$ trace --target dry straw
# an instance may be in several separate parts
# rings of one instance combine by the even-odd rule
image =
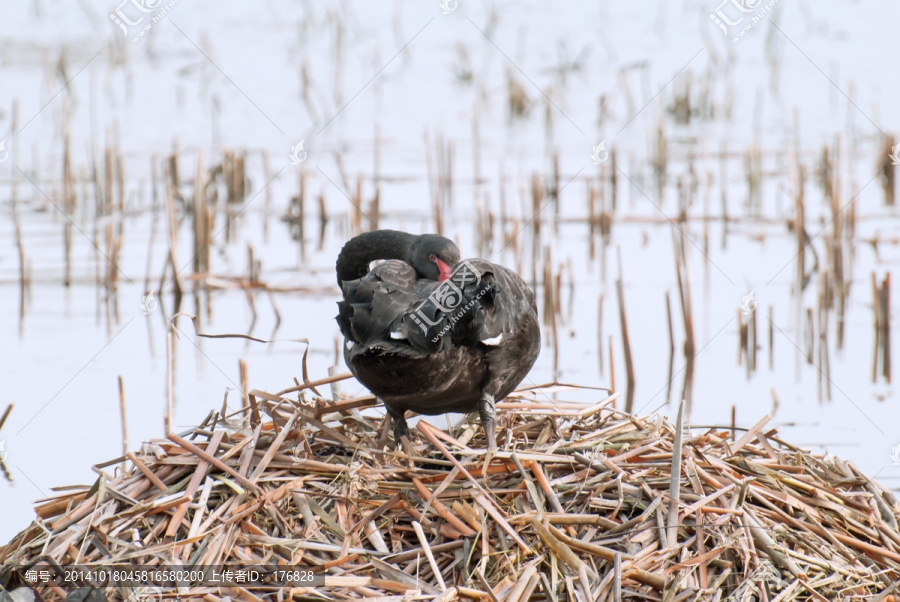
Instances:
[[[334,402],[315,395],[315,386],[347,378],[346,374],[300,385],[279,395],[251,390],[256,411],[249,421],[212,414],[192,431],[145,443],[139,451],[93,467],[101,475],[94,487],[62,490],[58,496],[37,503],[35,522],[0,550],[0,584],[12,588],[10,566],[131,563],[146,565],[280,564],[309,567],[325,576],[325,586],[271,591],[201,587],[163,592],[163,597],[254,600],[266,595],[305,600],[556,600],[857,599],[894,592],[900,579],[899,506],[894,496],[844,460],[807,452],[782,441],[764,418],[748,430],[677,428],[661,416],[635,417],[614,409],[615,394],[588,404],[562,400],[575,388],[549,384],[523,390],[499,404],[501,448],[485,469],[484,434],[474,420],[444,432],[422,418],[410,453],[389,451],[388,429],[381,418],[356,411],[375,404],[371,396]],[[38,585],[44,599],[61,599],[66,592]],[[129,592],[106,590],[114,599]]]

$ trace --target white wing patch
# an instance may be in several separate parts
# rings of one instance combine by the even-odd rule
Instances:
[[[487,345],[491,346],[495,346],[499,345],[503,337],[502,333],[495,337],[482,340],[481,343]]]
[[[407,336],[404,336],[402,332],[395,331],[391,331],[390,334],[390,338],[394,340],[405,340]]]
[[[345,342],[345,346],[348,351],[352,350],[353,346],[354,346],[354,342],[350,340],[348,340]]]

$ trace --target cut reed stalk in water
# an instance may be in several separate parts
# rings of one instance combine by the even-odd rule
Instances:
[[[762,193],[762,180],[763,176],[762,165],[762,152],[760,148],[757,144],[751,144],[744,157],[745,175],[747,183],[747,197],[746,206],[750,215],[757,216],[761,213]]]
[[[558,375],[559,346],[558,331],[558,321],[560,317],[560,295],[558,274],[554,275],[550,246],[546,246],[544,253],[544,258],[542,271],[543,311],[543,319],[553,355],[553,368],[554,380]]]
[[[597,189],[588,183],[587,187],[588,223],[589,228],[588,233],[589,248],[588,253],[589,260],[593,262],[595,255],[595,233],[597,229],[598,221],[596,214],[595,201],[597,197]]]
[[[0,446],[0,472],[2,472],[4,477],[9,483],[13,483],[13,478],[6,464],[6,455],[5,444]],[[2,415],[0,415],[0,432],[13,409],[13,404],[9,404],[6,408]],[[0,439],[0,443],[2,443],[4,439]]]
[[[329,218],[326,206],[326,202],[324,193],[320,193],[317,198],[319,209],[319,236],[318,238],[319,242],[318,247],[320,251],[324,249],[326,231]]]
[[[874,342],[872,376],[872,383],[876,382],[880,371],[881,376],[889,383],[891,379],[890,350],[890,272],[886,273],[880,284],[877,280],[874,272],[871,272],[871,286],[873,298]]]
[[[685,399],[688,406],[689,414],[692,401],[692,391],[695,349],[694,333],[692,313],[692,307],[687,269],[687,260],[685,254],[685,236],[683,231],[679,230],[678,236],[673,228],[672,232],[675,251],[674,255],[676,266],[676,276],[679,293],[679,297],[685,333],[684,352],[686,362],[685,367],[685,374],[681,397]]]
[[[813,354],[815,335],[815,329],[813,319],[812,308],[807,307],[805,312],[804,331],[804,354],[808,364],[813,364]]]
[[[757,335],[757,313],[754,308],[749,318],[750,326],[750,338],[749,336],[750,352],[749,357],[751,370],[755,372],[757,369],[757,352],[758,348]]]
[[[663,192],[666,184],[668,160],[668,145],[663,122],[661,118],[657,123],[653,138],[652,155],[651,163],[657,187],[657,198],[663,198]]]
[[[300,249],[301,262],[306,262],[305,230],[306,204],[306,170],[301,170],[299,177],[299,192],[296,198],[297,212],[296,220],[298,231],[298,238]],[[327,221],[327,218],[322,219]],[[324,207],[321,209],[324,211]]]
[[[610,151],[610,194],[611,212],[615,214],[617,207],[617,194],[618,190],[617,183],[617,152],[614,146]]]
[[[530,209],[532,232],[532,283],[536,282],[537,278],[537,267],[539,260],[539,254],[541,246],[541,229],[542,223],[541,210],[543,206],[544,193],[544,189],[539,176],[537,173],[533,173],[531,179],[531,187],[530,191],[531,209]]]
[[[123,455],[128,453],[129,449],[127,426],[127,419],[124,386],[122,375],[118,375],[117,381],[118,385],[119,400],[120,416],[122,433]],[[0,420],[0,428],[2,428],[2,420]]]
[[[9,404],[4,411],[2,415],[0,415],[0,429],[1,431],[6,421],[13,410],[14,404]]]
[[[559,155],[558,151],[554,151],[551,158],[552,172],[552,178],[548,188],[548,193],[554,206],[554,235],[557,234],[557,230],[560,216],[560,201],[559,197],[560,187],[560,178]]]
[[[374,194],[369,205],[369,211],[368,215],[371,222],[371,228],[375,230],[379,229],[381,197],[381,191],[380,186],[376,186]]]
[[[161,296],[166,289],[167,284],[173,285],[175,299],[174,304],[176,308],[180,305],[183,289],[179,276],[181,267],[177,262],[178,230],[174,204],[177,190],[168,179],[169,184],[165,188],[165,200],[166,226],[168,246],[167,260],[160,278],[159,289]],[[176,169],[172,164],[177,165],[173,156],[169,162],[169,170]],[[166,276],[170,269],[172,273],[171,280],[167,283]],[[177,176],[171,176],[170,179],[177,178]]]
[[[176,144],[172,153],[168,158],[167,167],[167,181],[174,195],[180,199],[180,186],[178,164],[178,159],[179,151]]]
[[[68,125],[68,111],[65,111],[65,118],[66,128],[63,134],[63,164],[62,187],[62,207],[65,215],[72,215],[74,211],[74,194],[71,170],[70,147]],[[71,275],[72,263],[71,259],[72,243],[72,220],[64,220],[63,225],[64,267],[63,285],[68,288],[71,284]],[[94,255],[99,263],[99,259],[95,245]]]
[[[667,330],[669,346],[668,362],[667,381],[666,397],[667,403],[671,398],[671,390],[673,378],[675,344],[674,343],[674,335],[670,296],[668,291],[665,292],[665,300],[667,323]]]
[[[890,309],[891,305],[890,298],[890,272],[888,272],[883,280],[881,300],[883,311],[883,327],[882,350],[882,357],[883,375],[889,384],[891,381],[891,342],[890,335],[891,331],[890,316]]]
[[[19,311],[18,313],[21,336],[21,329],[24,322],[27,292],[30,287],[29,278],[27,274],[27,262],[21,228],[18,215],[18,211],[16,207],[17,203],[13,197],[12,204],[12,210],[15,233],[15,238],[17,253],[17,265],[18,271]]]
[[[892,133],[885,136],[877,164],[883,191],[885,206],[895,206],[896,182],[896,168],[892,160],[893,150],[896,145],[896,139]]]
[[[620,250],[617,247],[618,275],[616,285],[619,313],[620,324],[626,375],[626,393],[625,412],[630,414],[633,410],[633,406],[635,382],[634,370],[627,324],[626,315],[624,293],[622,278],[622,271]]]

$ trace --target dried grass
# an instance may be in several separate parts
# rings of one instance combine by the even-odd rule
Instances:
[[[145,443],[139,452],[94,467],[101,476],[92,488],[69,490],[36,505],[36,521],[0,550],[0,584],[11,588],[9,567],[133,562],[146,565],[279,564],[309,567],[325,575],[326,586],[265,591],[201,587],[165,592],[163,597],[332,600],[363,598],[382,600],[667,600],[745,598],[788,600],[858,599],[895,590],[900,577],[899,505],[893,495],[844,460],[805,452],[780,440],[765,418],[735,438],[727,429],[681,430],[660,416],[634,417],[614,410],[615,394],[590,404],[554,400],[573,388],[551,384],[524,390],[500,403],[500,449],[485,468],[484,434],[474,420],[444,432],[421,418],[411,453],[388,451],[388,430],[380,418],[361,415],[356,409],[375,404],[371,396],[334,402],[310,394],[315,386],[347,375],[300,385],[300,402],[260,391],[249,392],[263,421],[213,414],[192,431]],[[36,586],[43,599],[60,599],[65,592]]]

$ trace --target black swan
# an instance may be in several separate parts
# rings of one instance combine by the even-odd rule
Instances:
[[[534,296],[521,277],[508,269],[480,259],[460,260],[459,250],[451,240],[434,234],[414,235],[394,230],[377,230],[356,236],[343,246],[336,263],[337,280],[343,295],[336,318],[345,339],[344,358],[353,375],[383,402],[393,421],[395,444],[400,446],[401,437],[410,435],[405,416],[407,410],[429,415],[478,410],[490,449],[495,449],[495,403],[513,391],[534,364],[540,349],[540,333]],[[386,260],[369,271],[371,261]]]

